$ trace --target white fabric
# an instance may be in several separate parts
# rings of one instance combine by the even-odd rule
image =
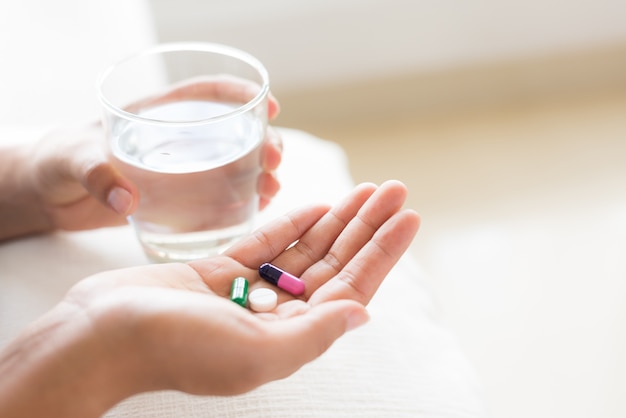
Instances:
[[[199,397],[170,392],[142,394],[124,401],[108,413],[110,417],[477,417],[485,415],[480,389],[473,370],[463,355],[455,338],[438,322],[432,296],[424,282],[422,272],[406,255],[389,276],[370,305],[371,322],[342,338],[328,352],[287,379],[269,384],[247,394],[235,397]],[[145,5],[142,1],[112,0],[105,2],[85,2],[81,0],[21,0],[17,2],[0,2],[0,44],[5,62],[16,63],[22,56],[29,67],[38,62],[37,47],[44,48],[48,71],[38,80],[39,71],[0,70],[0,114],[0,143],[36,139],[43,125],[60,124],[77,116],[90,117],[96,105],[91,80],[98,73],[95,63],[105,65],[104,56],[115,58],[133,48],[152,42]],[[129,226],[74,233],[59,233],[16,240],[0,245],[0,346],[4,345],[24,327],[59,301],[71,285],[86,276],[102,270],[142,264],[147,262]],[[353,187],[347,168],[346,157],[337,145],[294,130],[282,130],[285,152],[279,174],[283,187],[276,199],[259,217],[259,224],[297,206],[313,202],[334,203]],[[63,38],[69,24],[79,26],[73,37]],[[24,44],[32,55],[24,58],[20,42],[25,39]],[[30,95],[27,102],[18,97],[25,92]],[[20,20],[28,18],[26,30]],[[83,87],[74,89],[73,80]]]
[[[247,394],[231,398],[190,396],[174,392],[144,394],[131,398],[114,408],[107,416],[118,417],[377,417],[476,417],[485,415],[480,390],[472,369],[463,355],[454,337],[438,322],[432,296],[424,282],[422,272],[409,257],[405,256],[386,280],[370,305],[372,322],[342,338],[323,356],[283,381],[274,382]],[[28,323],[54,305],[73,283],[88,275],[102,270],[147,263],[130,227],[120,227],[75,233],[60,233],[17,240],[0,246],[0,344],[4,344]],[[261,222],[308,202],[335,202],[353,186],[346,170],[345,156],[337,145],[294,130],[281,130],[285,144],[284,161],[279,172],[283,187],[278,197],[260,217]]]

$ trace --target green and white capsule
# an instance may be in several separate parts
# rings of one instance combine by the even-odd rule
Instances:
[[[238,277],[233,280],[231,285],[230,300],[236,303],[245,308],[247,303],[248,295],[248,281],[243,277]]]

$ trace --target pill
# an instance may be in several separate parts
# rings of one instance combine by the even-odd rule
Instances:
[[[238,304],[243,307],[246,307],[248,296],[248,282],[245,278],[241,277],[236,277],[233,281],[231,285],[230,296],[230,300]]]
[[[259,273],[261,277],[270,283],[275,285],[293,295],[297,296],[303,294],[305,289],[305,285],[303,281],[296,277],[288,273],[269,263],[264,263],[259,268]]]
[[[266,288],[259,288],[252,291],[249,296],[249,305],[251,309],[257,312],[267,312],[271,311],[276,307],[277,303],[277,294],[272,289]]]

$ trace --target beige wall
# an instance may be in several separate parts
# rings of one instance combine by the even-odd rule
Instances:
[[[412,73],[429,72],[489,62],[589,49],[594,47],[626,43],[626,3],[622,0],[541,0],[508,1],[488,0],[454,1],[376,0],[327,0],[305,1],[273,0],[151,0],[158,24],[159,34],[163,40],[195,39],[226,43],[247,50],[262,59],[270,70],[274,90],[282,94],[305,88]]]

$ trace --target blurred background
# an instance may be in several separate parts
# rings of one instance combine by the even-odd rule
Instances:
[[[497,417],[626,417],[626,148],[626,3],[622,0],[429,1],[419,0],[317,0],[311,3],[282,0],[150,0],[160,41],[202,40],[229,44],[253,53],[267,65],[275,95],[280,99],[284,111],[275,124],[301,129],[341,144],[347,152],[355,182],[400,179],[410,187],[409,205],[421,213],[424,223],[411,251],[429,275],[446,324],[453,329],[480,376],[492,414]]]

